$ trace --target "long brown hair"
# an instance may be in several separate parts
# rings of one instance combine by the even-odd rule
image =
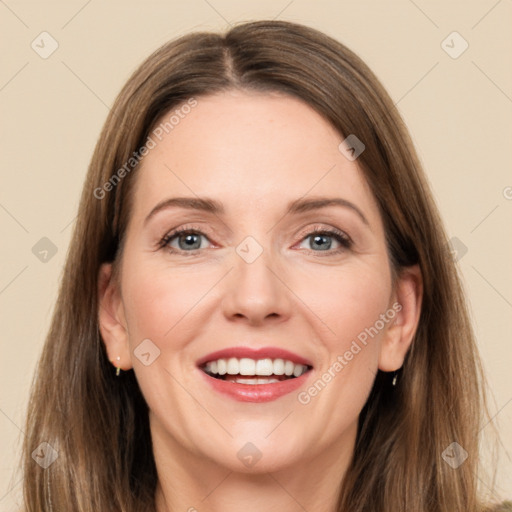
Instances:
[[[309,104],[340,132],[340,140],[352,133],[366,145],[358,161],[378,203],[384,223],[390,259],[395,275],[403,268],[418,263],[423,276],[424,292],[420,324],[395,386],[390,385],[388,373],[378,372],[369,398],[360,415],[358,434],[353,458],[343,481],[340,474],[339,512],[388,512],[392,510],[423,512],[474,512],[482,510],[477,494],[479,428],[486,412],[482,373],[460,279],[446,243],[447,237],[408,133],[389,95],[368,67],[344,45],[313,29],[287,22],[261,21],[237,25],[225,34],[195,33],[163,45],[134,72],[117,98],[101,132],[87,174],[51,325],[33,382],[26,423],[26,435],[23,447],[24,495],[26,511],[153,511],[157,477],[150,436],[147,406],[132,370],[115,377],[98,330],[98,272],[102,262],[119,262],[137,168],[137,156],[161,117],[194,98],[234,88],[290,94]],[[46,469],[35,463],[31,453],[44,441],[59,455]],[[455,441],[469,454],[464,463],[454,470],[441,455]]]

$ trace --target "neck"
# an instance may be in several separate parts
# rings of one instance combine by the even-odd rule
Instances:
[[[153,448],[158,477],[156,496],[156,512],[238,512],[243,507],[244,512],[281,511],[335,512],[340,484],[349,464],[354,448],[357,429],[356,423],[350,427],[337,445],[326,447],[310,458],[303,457],[300,461],[274,471],[244,473],[235,471],[198,453],[193,453],[173,438],[156,422],[152,422]]]

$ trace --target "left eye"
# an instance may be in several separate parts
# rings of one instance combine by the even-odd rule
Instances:
[[[333,239],[339,245],[333,249],[340,249],[340,246],[348,248],[350,245],[348,238],[340,233],[327,230],[328,231],[315,231],[304,238],[302,243],[307,242],[305,241],[310,240],[310,248],[306,247],[306,249],[314,250],[316,252],[320,252],[327,251],[332,249]]]

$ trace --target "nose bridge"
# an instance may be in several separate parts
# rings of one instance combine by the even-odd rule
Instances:
[[[252,321],[260,321],[269,316],[287,316],[289,312],[289,299],[286,286],[282,283],[277,268],[281,266],[276,261],[277,256],[273,254],[270,242],[264,245],[252,236],[247,236],[236,246],[233,261],[234,268],[232,272],[224,302],[225,312],[228,316],[241,315]]]

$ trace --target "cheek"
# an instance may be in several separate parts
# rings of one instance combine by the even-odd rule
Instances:
[[[345,356],[343,360],[343,374],[348,378],[349,374],[357,373],[362,378],[361,368],[366,367],[364,374],[368,375],[371,381],[376,371],[380,349],[380,341],[389,323],[381,320],[388,310],[391,291],[391,277],[388,269],[379,257],[372,261],[359,262],[325,272],[317,273],[314,280],[310,279],[304,281],[300,291],[305,302],[320,320],[318,342],[319,350],[323,352],[322,362],[329,368],[338,360],[338,356]]]
[[[197,331],[202,324],[195,315],[201,311],[202,298],[215,281],[202,274],[199,281],[196,274],[182,269],[178,270],[140,258],[127,261],[123,287],[123,292],[132,361],[137,380],[150,409],[157,411],[162,410],[162,403],[173,408],[176,419],[181,418],[178,422],[184,422],[183,411],[179,404],[190,404],[189,397],[170,375],[177,375],[191,363],[188,357],[189,344],[197,335]],[[153,362],[148,365],[137,356],[143,351],[138,349],[139,345],[153,357],[157,354]],[[142,340],[150,339],[153,344],[141,345]],[[182,375],[179,380],[184,383]]]
[[[341,269],[327,276],[316,275],[316,287],[304,286],[302,293],[309,296],[315,312],[322,321],[321,333],[318,337],[317,347],[322,354],[322,363],[313,382],[299,394],[298,399],[300,404],[314,408],[320,416],[324,415],[330,417],[330,426],[324,431],[324,436],[329,437],[357,418],[369,395],[377,372],[381,338],[394,315],[385,316],[388,311],[391,283],[390,275],[385,266],[376,264]],[[322,284],[327,291],[322,294],[318,292]]]
[[[381,314],[385,313],[388,303],[390,291],[384,276],[372,276],[368,274],[361,278],[345,284],[345,287],[338,293],[337,302],[340,306],[335,316],[333,311],[333,317],[336,322],[336,331],[340,336],[340,340],[343,344],[349,339],[364,338],[360,335],[375,325]]]
[[[127,321],[129,328],[131,343],[135,341],[133,336],[141,336],[153,339],[157,339],[161,337],[163,333],[171,327],[169,324],[169,305],[175,303],[175,292],[173,288],[169,287],[162,287],[163,282],[150,278],[149,273],[133,280],[133,287],[126,287],[126,298]],[[168,305],[164,309],[164,304]]]
[[[131,345],[136,345],[138,338],[148,338],[154,340],[159,345],[166,339],[170,338],[173,328],[178,324],[181,331],[187,322],[181,322],[193,309],[205,292],[205,284],[197,281],[197,275],[186,271],[174,271],[150,263],[146,261],[134,261],[126,265],[126,276],[123,287],[124,303]],[[179,349],[179,338],[173,337],[173,346]]]

